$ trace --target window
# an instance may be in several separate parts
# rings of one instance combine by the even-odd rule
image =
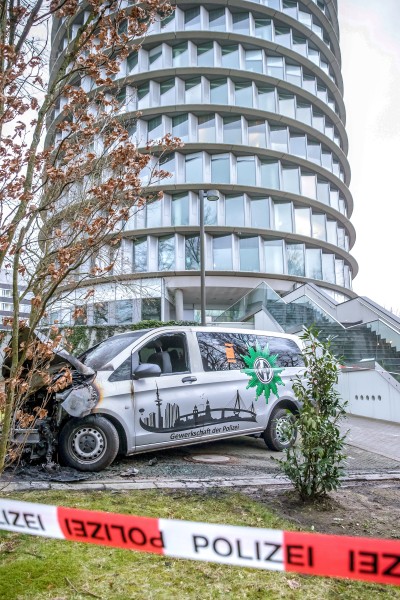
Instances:
[[[283,255],[283,244],[281,240],[264,240],[264,253],[266,269],[266,272],[284,274]]]
[[[216,201],[209,201],[206,196],[204,199],[204,223],[207,225],[213,225],[217,224],[217,210],[218,202]]]
[[[188,114],[176,116],[172,118],[172,128],[173,136],[180,138],[183,141],[188,141],[189,133],[189,125]]]
[[[295,52],[300,54],[304,56],[307,56],[307,43],[306,38],[304,38],[300,36],[293,35],[293,49]],[[301,85],[301,80],[300,82],[296,85]]]
[[[277,202],[274,202],[275,229],[279,231],[285,231],[290,232],[293,230],[292,217],[292,203],[290,202],[281,203]]]
[[[310,198],[316,199],[316,178],[314,174],[307,172],[301,171],[301,194]]]
[[[171,174],[170,175],[167,182],[171,183],[175,181],[175,156],[174,154],[170,154],[159,159],[159,163],[160,169],[167,171]]]
[[[332,156],[331,152],[322,150],[321,161],[321,163],[323,167],[331,171],[332,171]]]
[[[131,356],[129,356],[110,376],[108,381],[112,382],[115,381],[126,381],[131,379],[132,375],[131,370],[132,370],[131,361]],[[125,321],[125,323],[132,323],[132,316],[130,321]]]
[[[239,61],[239,51],[237,45],[231,45],[227,46],[222,46],[222,66],[226,68],[233,68],[238,69],[240,68]]]
[[[306,158],[306,136],[303,134],[297,134],[290,132],[290,138],[289,145],[291,154],[302,157],[302,158]]]
[[[261,180],[261,186],[265,188],[280,189],[279,174],[279,161],[270,161],[260,160]]]
[[[232,235],[226,236],[213,238],[213,270],[232,270]]]
[[[255,21],[255,37],[261,38],[265,40],[272,41],[272,29],[271,20],[267,19],[257,18],[253,21]]]
[[[138,87],[137,93],[138,101],[138,108],[141,109],[148,108],[150,105],[150,89],[149,82]]]
[[[86,352],[80,358],[85,365],[95,370],[99,370],[112,360],[137,340],[144,334],[141,330],[137,332],[129,332],[129,334],[117,335],[111,337],[103,341],[99,344]]]
[[[244,34],[249,34],[249,12],[242,12],[240,13],[232,13],[233,30],[234,32]]]
[[[338,211],[339,211],[339,194],[338,190],[331,188],[330,189],[330,205],[335,209]]]
[[[198,141],[208,143],[215,142],[216,138],[215,119],[215,114],[206,114],[198,117]]]
[[[334,255],[332,254],[322,253],[322,263],[323,279],[330,283],[335,283],[335,270]]]
[[[142,239],[134,242],[133,245],[133,272],[143,272],[147,271],[147,239]]]
[[[173,31],[175,27],[175,12],[173,12],[173,13],[165,18],[161,21],[161,33],[163,33],[167,31]]]
[[[307,146],[307,154],[308,160],[309,160],[318,164],[321,164],[321,146],[319,143],[308,141]]]
[[[214,49],[213,42],[206,42],[198,44],[197,49],[197,65],[199,66],[212,67],[214,64]]]
[[[138,53],[139,52],[135,51],[128,56],[127,61],[127,70],[128,74],[130,74],[137,71],[138,65]]]
[[[266,148],[266,125],[264,120],[256,120],[254,121],[248,121],[248,143],[250,146],[261,147]]]
[[[149,66],[152,69],[162,68],[162,46],[160,45],[153,48],[148,51],[149,62]]]
[[[93,320],[94,324],[108,324],[109,320],[108,316],[109,302],[98,302],[93,304]]]
[[[218,184],[223,183],[230,183],[230,154],[211,155],[211,181]]]
[[[259,272],[260,268],[259,259],[259,240],[257,236],[252,238],[244,238],[239,240],[240,266],[240,271],[250,271]]]
[[[201,29],[200,8],[201,7],[197,7],[192,9],[186,10],[184,14],[185,30],[188,29]]]
[[[141,320],[161,320],[161,298],[142,298],[141,305]]]
[[[311,61],[318,66],[319,66],[320,59],[320,55],[319,51],[315,48],[311,47],[311,45],[309,42],[308,47],[308,57],[310,61]]]
[[[271,149],[282,152],[288,152],[288,131],[286,127],[280,128],[282,127],[270,127],[270,145]]]
[[[291,118],[295,118],[295,99],[294,95],[289,94],[279,93],[278,95],[279,109],[279,113],[286,116]]]
[[[286,246],[288,266],[288,275],[299,276],[305,277],[304,244],[287,244]]]
[[[199,182],[203,181],[203,156],[201,152],[185,156],[185,182],[189,183],[194,182]]]
[[[185,193],[180,194],[176,194],[171,197],[171,219],[172,225],[177,226],[183,226],[189,224],[189,196]]]
[[[286,80],[291,83],[297,86],[301,87],[302,79],[302,70],[300,66],[286,63]]]
[[[159,200],[154,200],[156,201],[146,204],[146,227],[148,228],[161,227],[161,208],[162,202]]]
[[[321,250],[318,249],[306,248],[306,276],[315,279],[322,279],[322,269]]]
[[[297,119],[302,122],[306,124],[311,125],[311,117],[312,115],[311,106],[312,105],[297,101],[296,114]]]
[[[296,167],[283,166],[282,170],[283,190],[286,191],[298,194],[300,194],[300,186],[299,169]]]
[[[329,205],[329,183],[326,181],[318,179],[317,182],[317,199],[321,202],[327,205]]]
[[[284,13],[290,16],[295,19],[297,19],[297,13],[298,5],[297,0],[283,0],[282,5],[282,9]]]
[[[226,29],[225,15],[225,11],[224,7],[219,9],[211,10],[209,12],[209,26],[210,30],[217,31],[225,31]]]
[[[295,208],[294,212],[295,216],[295,233],[306,236],[311,237],[311,217],[309,208]]]
[[[263,51],[259,49],[257,50],[245,50],[245,64],[246,70],[254,72],[263,73]]]
[[[224,104],[224,105],[228,104],[228,87],[226,78],[221,80],[217,80],[211,81],[210,88],[210,99],[211,103]]]
[[[235,83],[235,105],[242,106],[253,107],[253,89],[251,83]]]
[[[275,41],[279,44],[289,48],[291,47],[291,32],[290,28],[286,27],[283,27],[275,26]]]
[[[228,226],[244,226],[244,199],[242,195],[236,196],[231,196],[227,195],[225,198],[225,224]]]
[[[343,228],[339,227],[338,227],[337,231],[338,237],[338,245],[339,247],[344,249],[345,247],[345,232]]]
[[[327,231],[327,241],[332,244],[337,245],[338,243],[337,229],[337,225],[336,221],[330,220],[328,219],[326,223]]]
[[[183,42],[178,44],[172,48],[172,62],[174,67],[179,67],[188,66],[188,57],[189,59],[188,50],[188,42]]]
[[[170,104],[175,104],[175,79],[170,79],[165,81],[160,84],[160,101],[163,106]]]
[[[335,259],[335,268],[336,284],[342,286],[344,286],[344,261],[340,259]]]
[[[251,212],[251,226],[257,228],[270,229],[269,203],[269,198],[251,198],[250,206]]]
[[[148,140],[158,141],[159,140],[163,137],[163,132],[162,117],[160,116],[149,120],[148,123]]]
[[[313,236],[315,239],[326,240],[326,228],[325,221],[326,223],[326,218],[324,214],[312,213],[312,226]]]
[[[277,355],[277,367],[298,367],[304,364],[298,347],[294,341],[283,337],[263,336],[256,336],[252,334],[207,332],[196,333],[198,340],[204,371],[220,371],[237,370],[247,368],[242,355],[247,355],[249,351],[249,346],[254,348],[259,347],[264,348],[268,345],[269,353]],[[228,360],[228,348],[233,354],[233,359]]]
[[[276,111],[275,88],[263,87],[259,87],[257,91],[258,91],[258,107],[263,110],[275,113]]]
[[[244,156],[240,157],[237,157],[237,183],[242,185],[256,186],[256,180],[255,157],[253,156]]]
[[[231,144],[242,144],[242,125],[240,117],[223,117],[223,139],[224,143]]]
[[[158,250],[158,267],[159,271],[169,270],[173,270],[175,266],[175,240],[174,236],[159,237]]]
[[[316,79],[315,77],[310,75],[305,75],[303,72],[303,83],[302,87],[306,90],[315,95],[316,93]]]
[[[313,127],[323,133],[325,129],[324,120],[324,115],[318,111],[314,109],[313,110],[312,119],[312,123]]]
[[[185,101],[187,104],[194,103],[202,103],[202,94],[201,77],[185,81]]]
[[[116,324],[125,324],[132,323],[133,320],[132,315],[132,302],[131,298],[126,300],[119,300],[115,302],[115,320]],[[130,362],[130,356],[129,359]]]
[[[200,238],[197,236],[187,236],[185,239],[185,270],[200,270]]]
[[[272,77],[274,77],[281,80],[284,79],[284,62],[282,57],[267,56],[267,74]]]

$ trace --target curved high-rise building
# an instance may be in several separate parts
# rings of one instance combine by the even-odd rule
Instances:
[[[125,98],[124,112],[128,123],[140,110],[140,116],[130,132],[140,147],[169,133],[182,139],[184,146],[162,160],[162,167],[172,175],[158,187],[164,191],[163,199],[134,214],[124,228],[120,268],[97,288],[93,316],[88,315],[89,322],[130,322],[151,316],[193,318],[200,309],[199,243],[199,203],[203,190],[216,189],[220,198],[215,203],[205,199],[205,222],[207,309],[219,313],[264,280],[281,295],[306,282],[312,282],[340,300],[355,296],[350,288],[358,267],[350,252],[356,238],[350,219],[354,205],[348,188],[350,180],[336,0],[187,1],[177,0],[174,14],[151,26],[140,50],[131,52],[114,81],[119,98]],[[53,46],[61,50],[66,46],[63,25],[56,23]],[[58,66],[55,53],[53,67]]]

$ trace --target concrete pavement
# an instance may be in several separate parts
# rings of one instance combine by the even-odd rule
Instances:
[[[352,415],[348,415],[346,420],[342,423],[341,428],[343,433],[348,430],[347,443],[352,446],[368,451],[393,460],[400,461],[400,424],[366,418]]]

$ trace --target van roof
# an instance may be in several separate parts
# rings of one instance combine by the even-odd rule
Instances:
[[[141,329],[142,330],[131,330],[126,332],[115,334],[116,335],[132,335],[132,333],[138,333],[142,332],[144,334],[155,331],[166,332],[171,331],[175,331],[178,329],[182,331],[207,332],[228,333],[239,333],[255,335],[265,335],[299,340],[298,336],[281,332],[265,330],[247,329],[230,327],[208,326],[167,325],[161,327]]]

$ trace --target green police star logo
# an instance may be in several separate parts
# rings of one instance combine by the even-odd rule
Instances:
[[[254,348],[248,345],[248,355],[240,355],[248,367],[240,370],[248,375],[250,379],[246,389],[256,387],[256,401],[263,394],[267,404],[270,397],[271,393],[278,397],[278,385],[284,385],[282,380],[279,374],[284,370],[276,366],[278,357],[277,353],[274,355],[270,354],[268,344],[262,349],[258,343]]]

